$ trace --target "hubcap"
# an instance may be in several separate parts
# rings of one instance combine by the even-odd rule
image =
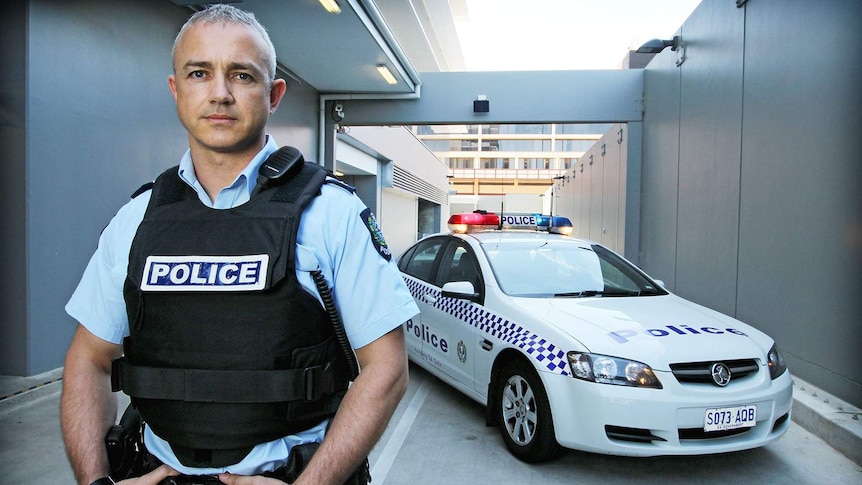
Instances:
[[[534,438],[537,426],[536,402],[530,385],[523,377],[515,375],[508,380],[505,386],[501,405],[503,422],[508,434],[515,443],[524,446],[529,444]]]

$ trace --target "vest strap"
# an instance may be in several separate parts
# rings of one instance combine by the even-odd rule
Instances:
[[[279,186],[273,195],[270,200],[274,202],[285,202],[294,203],[301,202],[300,206],[303,210],[320,191],[320,188],[326,179],[326,171],[321,165],[306,163],[290,182]]]
[[[335,392],[335,366],[330,363],[302,369],[247,371],[162,368],[131,365],[122,357],[112,362],[112,390],[116,392],[121,390],[133,398],[158,399],[193,402],[238,403],[261,403],[295,401],[299,400],[314,401]]]

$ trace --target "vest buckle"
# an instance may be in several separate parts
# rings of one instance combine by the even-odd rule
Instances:
[[[324,364],[304,369],[305,387],[305,401],[316,401],[320,399],[326,394],[332,393],[333,383],[333,375],[331,362]]]
[[[112,360],[111,383],[112,392],[116,392],[124,390],[124,382],[125,356]]]

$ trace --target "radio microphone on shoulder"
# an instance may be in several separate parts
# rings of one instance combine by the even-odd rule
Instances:
[[[301,169],[304,163],[304,158],[300,150],[291,146],[284,146],[275,151],[263,162],[258,171],[257,183],[251,195],[251,197],[266,189],[289,179]]]

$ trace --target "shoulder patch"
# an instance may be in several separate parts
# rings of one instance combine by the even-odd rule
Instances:
[[[360,215],[363,223],[368,229],[375,248],[378,252],[385,260],[390,261],[392,256],[391,251],[384,239],[382,232],[380,229],[375,216],[369,208],[365,208]]]

